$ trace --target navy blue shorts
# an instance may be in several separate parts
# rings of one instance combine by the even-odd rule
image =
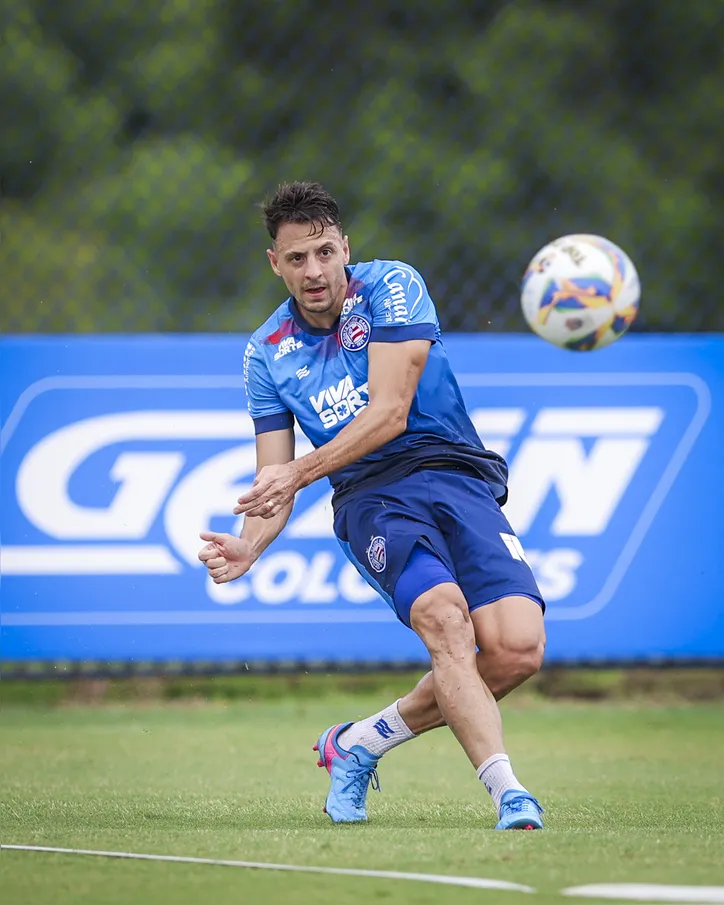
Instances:
[[[358,495],[342,505],[335,516],[335,533],[345,553],[368,583],[379,592],[404,624],[410,626],[410,607],[419,594],[446,580],[454,580],[460,587],[471,611],[506,596],[528,596],[544,608],[544,602],[518,540],[486,482],[469,473],[432,469],[422,469],[395,482]],[[424,555],[428,550],[440,561],[442,569]],[[410,569],[403,575],[414,551]]]

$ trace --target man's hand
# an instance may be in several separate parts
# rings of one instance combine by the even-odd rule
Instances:
[[[302,487],[299,470],[296,461],[283,464],[268,465],[260,469],[250,490],[238,499],[238,504],[232,511],[237,515],[243,513],[250,517],[261,517],[267,519],[274,516],[287,506],[293,502],[295,494]]]
[[[201,539],[209,542],[199,551],[198,557],[206,566],[210,576],[216,584],[220,584],[232,581],[244,575],[251,567],[256,559],[251,545],[248,540],[223,533],[207,532],[200,534]]]

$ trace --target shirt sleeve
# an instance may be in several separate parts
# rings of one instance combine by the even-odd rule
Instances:
[[[260,349],[254,340],[250,340],[244,353],[243,368],[244,381],[248,410],[253,420],[256,434],[294,427],[294,417],[281,399],[267,367]]]
[[[425,339],[433,343],[438,339],[439,329],[435,307],[422,277],[416,270],[408,265],[396,262],[378,280],[370,298],[373,319],[370,342],[398,342],[416,339]]]

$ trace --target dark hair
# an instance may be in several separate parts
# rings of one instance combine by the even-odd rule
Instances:
[[[276,239],[279,228],[285,223],[308,223],[315,233],[318,227],[335,226],[341,229],[341,222],[337,203],[330,193],[320,184],[315,182],[301,182],[297,181],[280,185],[271,200],[266,200],[262,206],[265,225],[272,239]]]

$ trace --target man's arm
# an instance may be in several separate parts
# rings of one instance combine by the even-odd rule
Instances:
[[[280,506],[272,517],[262,518],[247,514],[240,538],[250,543],[256,558],[273,542],[285,526],[292,512],[294,497],[283,506]],[[259,434],[256,438],[257,476],[263,468],[278,465],[285,465],[294,461],[295,445],[294,429],[290,428]]]
[[[356,461],[403,433],[406,428],[410,407],[427,360],[430,344],[428,340],[410,340],[397,343],[370,343],[368,357],[368,406],[332,440],[311,453],[284,466],[270,467],[259,473],[251,490],[241,498],[234,512],[265,519],[276,519],[276,515],[286,507],[299,489]]]
[[[200,535],[201,539],[208,542],[199,553],[199,558],[206,566],[212,579],[218,584],[231,581],[244,575],[267,547],[273,542],[286,525],[293,508],[293,496],[286,504],[279,507],[271,517],[261,518],[247,514],[240,537],[212,532],[205,532]],[[263,468],[286,465],[294,460],[295,441],[293,428],[258,434],[256,440],[257,476]]]
[[[413,340],[398,343],[373,343],[369,344],[368,406],[330,442],[301,458],[295,463],[299,470],[300,486],[303,487],[358,460],[406,431],[409,412],[431,346],[427,340]]]

